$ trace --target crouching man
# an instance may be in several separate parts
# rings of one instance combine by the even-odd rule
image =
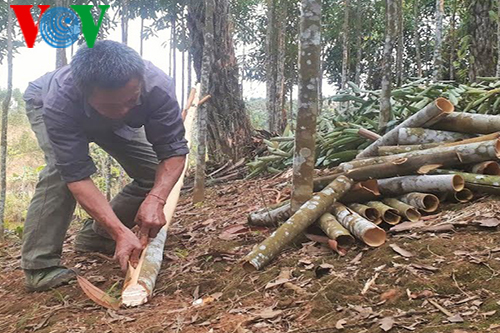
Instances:
[[[179,106],[175,96],[174,81],[152,64],[143,60],[133,49],[114,41],[97,41],[93,48],[80,48],[70,64],[31,82],[24,95],[28,117],[39,144],[45,155],[46,166],[41,172],[34,196],[29,207],[24,229],[21,265],[25,273],[25,285],[29,291],[44,291],[67,283],[75,278],[76,272],[60,265],[63,244],[77,201],[93,219],[85,221],[73,244],[78,252],[100,252],[114,256],[124,271],[129,263],[136,260],[150,237],[154,238],[166,222],[163,212],[166,199],[181,174],[188,149]],[[90,177],[97,169],[89,155],[89,142],[94,142],[116,159],[133,180],[109,203]],[[140,227],[139,238],[129,229],[136,225]]]

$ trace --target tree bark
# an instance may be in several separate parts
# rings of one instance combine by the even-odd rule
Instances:
[[[260,270],[277,256],[286,246],[311,225],[327,211],[332,204],[342,197],[352,186],[352,181],[345,177],[339,177],[322,191],[316,194],[301,207],[294,214],[290,219],[276,230],[273,234],[260,244],[253,249],[244,259],[244,268],[248,270]]]
[[[495,115],[473,114],[471,113],[460,112],[453,114],[449,114],[431,127],[431,128],[441,130],[453,131],[472,134],[489,134],[497,132],[500,132],[500,115]]]
[[[414,10],[413,39],[415,48],[415,52],[416,70],[417,77],[421,78],[423,76],[423,72],[421,56],[420,39],[419,30],[418,28],[420,24],[419,12],[420,14],[419,5],[419,0],[414,0],[414,4],[413,8]]]
[[[343,47],[342,73],[341,82],[341,89],[346,89],[349,78],[349,28],[350,0],[344,0],[344,17],[342,33]]]
[[[409,176],[378,180],[378,186],[381,193],[384,196],[392,197],[402,195],[406,193],[417,192],[444,193],[442,192],[456,192],[462,190],[465,184],[464,178],[459,175],[426,175],[424,176]]]
[[[204,201],[205,197],[205,177],[207,147],[206,143],[207,137],[207,114],[210,109],[210,102],[202,105],[198,111],[197,126],[198,135],[197,136],[197,151],[196,162],[195,183],[193,193],[193,203],[199,203]],[[214,28],[215,0],[205,0],[205,17],[204,36],[203,59],[201,77],[201,98],[210,94],[211,84],[211,75],[214,59]]]
[[[439,207],[440,201],[436,195],[425,193],[413,192],[404,195],[398,198],[401,201],[424,212],[428,213],[432,213],[436,211]]]
[[[129,15],[128,4],[128,0],[122,0],[121,3],[121,27],[122,39],[122,43],[126,45],[128,44],[128,27]]]
[[[213,43],[213,65],[210,72],[209,93],[212,97],[210,104],[210,111],[207,115],[207,145],[210,158],[219,163],[229,159],[236,161],[240,160],[252,146],[252,128],[245,107],[239,84],[239,72],[233,44],[233,27],[228,0],[215,0],[215,15],[213,21],[214,30]],[[198,80],[201,76],[202,60],[204,40],[203,28],[205,20],[204,10],[205,6],[203,1],[195,0],[189,0],[188,23],[194,67]]]
[[[144,17],[141,16],[140,34],[140,53],[141,57],[143,56],[143,52],[144,36]]]
[[[447,170],[441,169],[439,170],[435,170],[434,172],[441,175],[454,176],[458,176],[464,179],[466,183],[481,185],[492,186],[500,186],[500,176],[494,176],[479,174],[468,173],[464,172],[460,172],[452,170]]]
[[[433,74],[433,78],[436,82],[442,79],[442,45],[443,27],[444,5],[444,0],[436,0],[436,22],[435,43],[434,56],[433,60],[434,64]]]
[[[456,56],[456,28],[457,6],[457,0],[453,0],[453,4],[452,15],[450,19],[450,46],[449,51],[450,49],[449,62],[449,79],[451,80],[455,80],[456,76],[455,62]]]
[[[321,48],[321,1],[315,0],[302,0],[302,13],[300,29],[299,67],[299,106],[295,136],[295,142],[293,175],[292,212],[296,210],[305,202],[310,198],[313,192],[313,178],[315,162],[316,128],[316,120],[318,113],[319,67]]]
[[[172,70],[172,74],[174,85],[175,88],[177,85],[177,56],[176,58],[177,50],[177,35],[176,30],[177,14],[175,10],[171,18],[171,30],[172,36],[171,40],[172,60],[173,67]]]
[[[464,133],[447,131],[432,130],[423,128],[400,128],[398,135],[398,144],[405,145],[427,144],[432,143],[437,143],[452,142],[461,141],[472,138],[472,136]]]
[[[404,14],[403,16],[404,11],[403,4],[404,6],[403,0],[396,0],[397,12],[397,33],[398,39],[396,61],[396,83],[397,87],[401,87],[403,80],[403,64],[404,42]]]
[[[500,77],[500,0],[497,0],[497,60],[496,77]]]
[[[5,213],[7,182],[6,183],[7,169],[7,150],[8,136],[7,138],[8,130],[8,113],[12,96],[13,64],[13,22],[12,11],[10,8],[11,0],[8,1],[7,34],[7,91],[2,104],[2,114],[1,137],[0,156],[1,154],[0,165],[0,238],[0,242],[4,242],[5,224]]]
[[[475,82],[478,77],[485,77],[492,76],[496,73],[495,55],[493,41],[493,37],[497,29],[496,24],[491,18],[490,13],[493,9],[493,0],[468,0],[470,21],[468,25],[468,31],[471,37],[470,54],[471,52],[469,77],[471,81]]]
[[[384,131],[386,128],[388,123],[391,119],[392,115],[391,97],[392,75],[392,70],[393,58],[392,54],[393,50],[393,43],[395,19],[396,14],[395,5],[395,0],[385,0],[386,6],[386,24],[385,39],[382,64],[382,85],[380,99],[379,131]]]

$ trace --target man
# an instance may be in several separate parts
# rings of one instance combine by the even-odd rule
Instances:
[[[152,64],[143,60],[133,49],[114,41],[99,41],[91,48],[81,47],[69,65],[47,74],[30,84],[24,96],[28,117],[39,144],[45,155],[46,166],[41,173],[25,222],[21,264],[25,274],[27,290],[44,291],[67,283],[75,277],[75,272],[60,265],[63,242],[77,202],[86,210],[93,219],[86,221],[75,239],[74,246],[77,251],[113,254],[124,271],[129,262],[135,262],[150,237],[154,238],[166,222],[163,212],[166,199],[182,171],[188,150],[180,109],[174,93],[174,82],[163,72]],[[90,177],[97,170],[89,155],[89,142],[95,142],[117,160],[133,180],[109,204]],[[139,238],[129,229],[138,224],[140,232]]]

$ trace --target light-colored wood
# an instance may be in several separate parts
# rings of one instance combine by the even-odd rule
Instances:
[[[149,301],[152,295],[155,284],[163,258],[163,251],[167,236],[167,232],[171,223],[180,194],[188,164],[187,158],[186,163],[182,173],[167,199],[164,212],[167,223],[159,233],[157,237],[151,241],[143,252],[136,268],[129,265],[129,269],[122,292],[122,304],[129,307],[141,305]],[[190,140],[199,98],[199,84],[196,89],[197,92],[193,100],[189,102],[190,107],[185,118],[184,123],[186,131],[185,136],[188,141],[188,145],[191,146]]]

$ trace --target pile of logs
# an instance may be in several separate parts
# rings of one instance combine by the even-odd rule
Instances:
[[[297,211],[292,212],[290,202],[283,202],[277,207],[270,207],[250,214],[248,224],[278,228],[265,241],[257,245],[244,259],[244,268],[252,270],[262,268],[271,261],[288,245],[311,226],[315,225],[333,242],[340,247],[351,245],[354,237],[371,247],[378,247],[385,243],[387,229],[403,221],[417,222],[422,215],[435,212],[443,199],[463,203],[472,200],[474,192],[479,193],[500,194],[500,116],[454,112],[454,105],[446,99],[439,98],[378,139],[357,155],[354,160],[342,163],[329,175],[316,179],[314,183],[315,195]]]

